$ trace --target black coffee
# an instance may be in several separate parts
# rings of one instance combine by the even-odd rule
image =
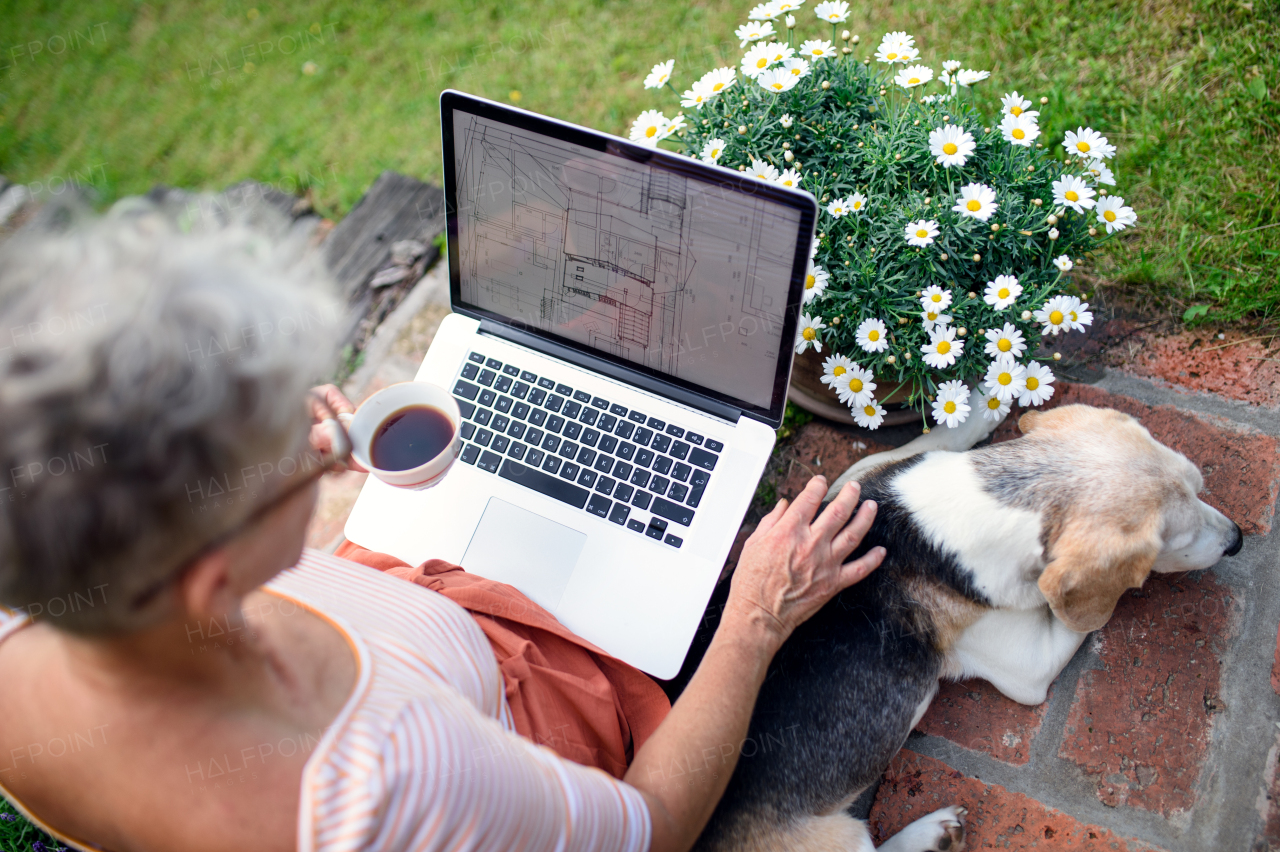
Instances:
[[[431,460],[449,446],[454,437],[454,427],[449,417],[437,408],[425,405],[415,405],[400,409],[389,416],[378,426],[370,447],[371,460],[375,467],[388,471],[400,471],[417,467]]]

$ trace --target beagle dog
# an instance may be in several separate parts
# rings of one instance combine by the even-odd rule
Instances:
[[[1020,439],[971,449],[998,425],[975,416],[955,429],[937,428],[896,450],[865,458],[832,483],[829,499],[851,478],[861,482],[862,497],[879,503],[877,518],[855,555],[881,544],[888,554],[879,569],[835,598],[791,636],[774,658],[754,709],[748,738],[762,747],[741,756],[727,790],[698,843],[700,850],[873,850],[865,824],[846,813],[851,802],[880,776],[935,697],[941,678],[981,677],[1016,702],[1037,705],[1089,632],[1104,626],[1125,589],[1140,587],[1149,573],[1205,569],[1240,550],[1243,535],[1233,522],[1198,498],[1202,475],[1187,458],[1157,442],[1136,420],[1118,411],[1071,405],[1022,415]],[[964,809],[952,805],[915,821],[880,847],[881,852],[959,852],[964,846]]]

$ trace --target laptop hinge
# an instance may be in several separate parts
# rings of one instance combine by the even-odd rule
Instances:
[[[548,340],[540,336],[484,318],[480,319],[480,333],[494,336],[614,379],[735,424],[743,416],[740,409],[641,373]]]

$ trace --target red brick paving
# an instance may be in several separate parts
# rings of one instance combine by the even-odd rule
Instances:
[[[1030,760],[1030,746],[1040,727],[1047,704],[1032,707],[1020,704],[1004,696],[984,680],[975,679],[961,682],[943,682],[935,699],[917,727],[923,733],[943,737],[963,747],[988,754],[998,760],[1015,765],[1024,765]]]
[[[1274,343],[1275,337],[1250,340],[1251,334],[1232,334],[1220,341],[1212,331],[1187,331],[1171,336],[1140,333],[1117,349],[1123,360],[1121,369],[1144,377],[1157,379],[1189,389],[1269,407],[1280,407],[1280,359],[1280,353],[1268,351],[1267,346]]]
[[[966,820],[966,850],[991,849],[1028,850],[1033,849],[1069,852],[1157,852],[1155,848],[1136,840],[1128,840],[1103,827],[1084,824],[1069,815],[1046,806],[1028,796],[966,777],[943,762],[904,749],[892,760],[877,794],[868,821],[874,840],[878,845],[911,822],[942,807],[958,804],[968,809]]]
[[[784,471],[784,478],[778,489],[778,497],[793,498],[814,475],[821,474],[833,481],[852,465],[865,456],[888,450],[890,446],[843,432],[825,421],[814,420],[800,429],[786,455],[787,467]]]
[[[1275,438],[1209,415],[1193,414],[1167,405],[1151,406],[1128,397],[1111,394],[1095,386],[1060,382],[1054,397],[1041,408],[1047,409],[1065,404],[1078,403],[1116,409],[1134,416],[1161,442],[1185,455],[1201,469],[1206,486],[1200,497],[1236,522],[1247,535],[1264,535],[1270,531],[1280,472],[1280,446]],[[1020,436],[1015,423],[1022,410],[1016,409],[997,430],[994,440],[1006,440]]]
[[[1192,575],[1153,575],[1142,589],[1125,593],[1110,622],[1099,634],[1102,669],[1086,671],[1079,680],[1058,756],[1075,762],[1096,781],[1098,799],[1110,807],[1125,804],[1168,815],[1195,805],[1195,786],[1207,754],[1214,714],[1227,710],[1219,696],[1220,656],[1232,628],[1233,615],[1238,609],[1228,589],[1207,572],[1194,579]]]

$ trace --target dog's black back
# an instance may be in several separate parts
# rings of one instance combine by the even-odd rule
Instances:
[[[878,469],[862,482],[862,498],[878,502],[877,518],[854,557],[879,544],[888,552],[881,566],[858,584],[841,593],[795,631],[773,659],[758,698],[739,760],[724,796],[697,844],[698,849],[738,848],[754,822],[786,823],[802,816],[830,812],[874,782],[906,740],[914,714],[938,678],[942,662],[934,622],[912,597],[910,588],[922,582],[944,586],[979,605],[990,605],[952,557],[924,541],[889,486],[893,478],[920,461],[918,456]]]

